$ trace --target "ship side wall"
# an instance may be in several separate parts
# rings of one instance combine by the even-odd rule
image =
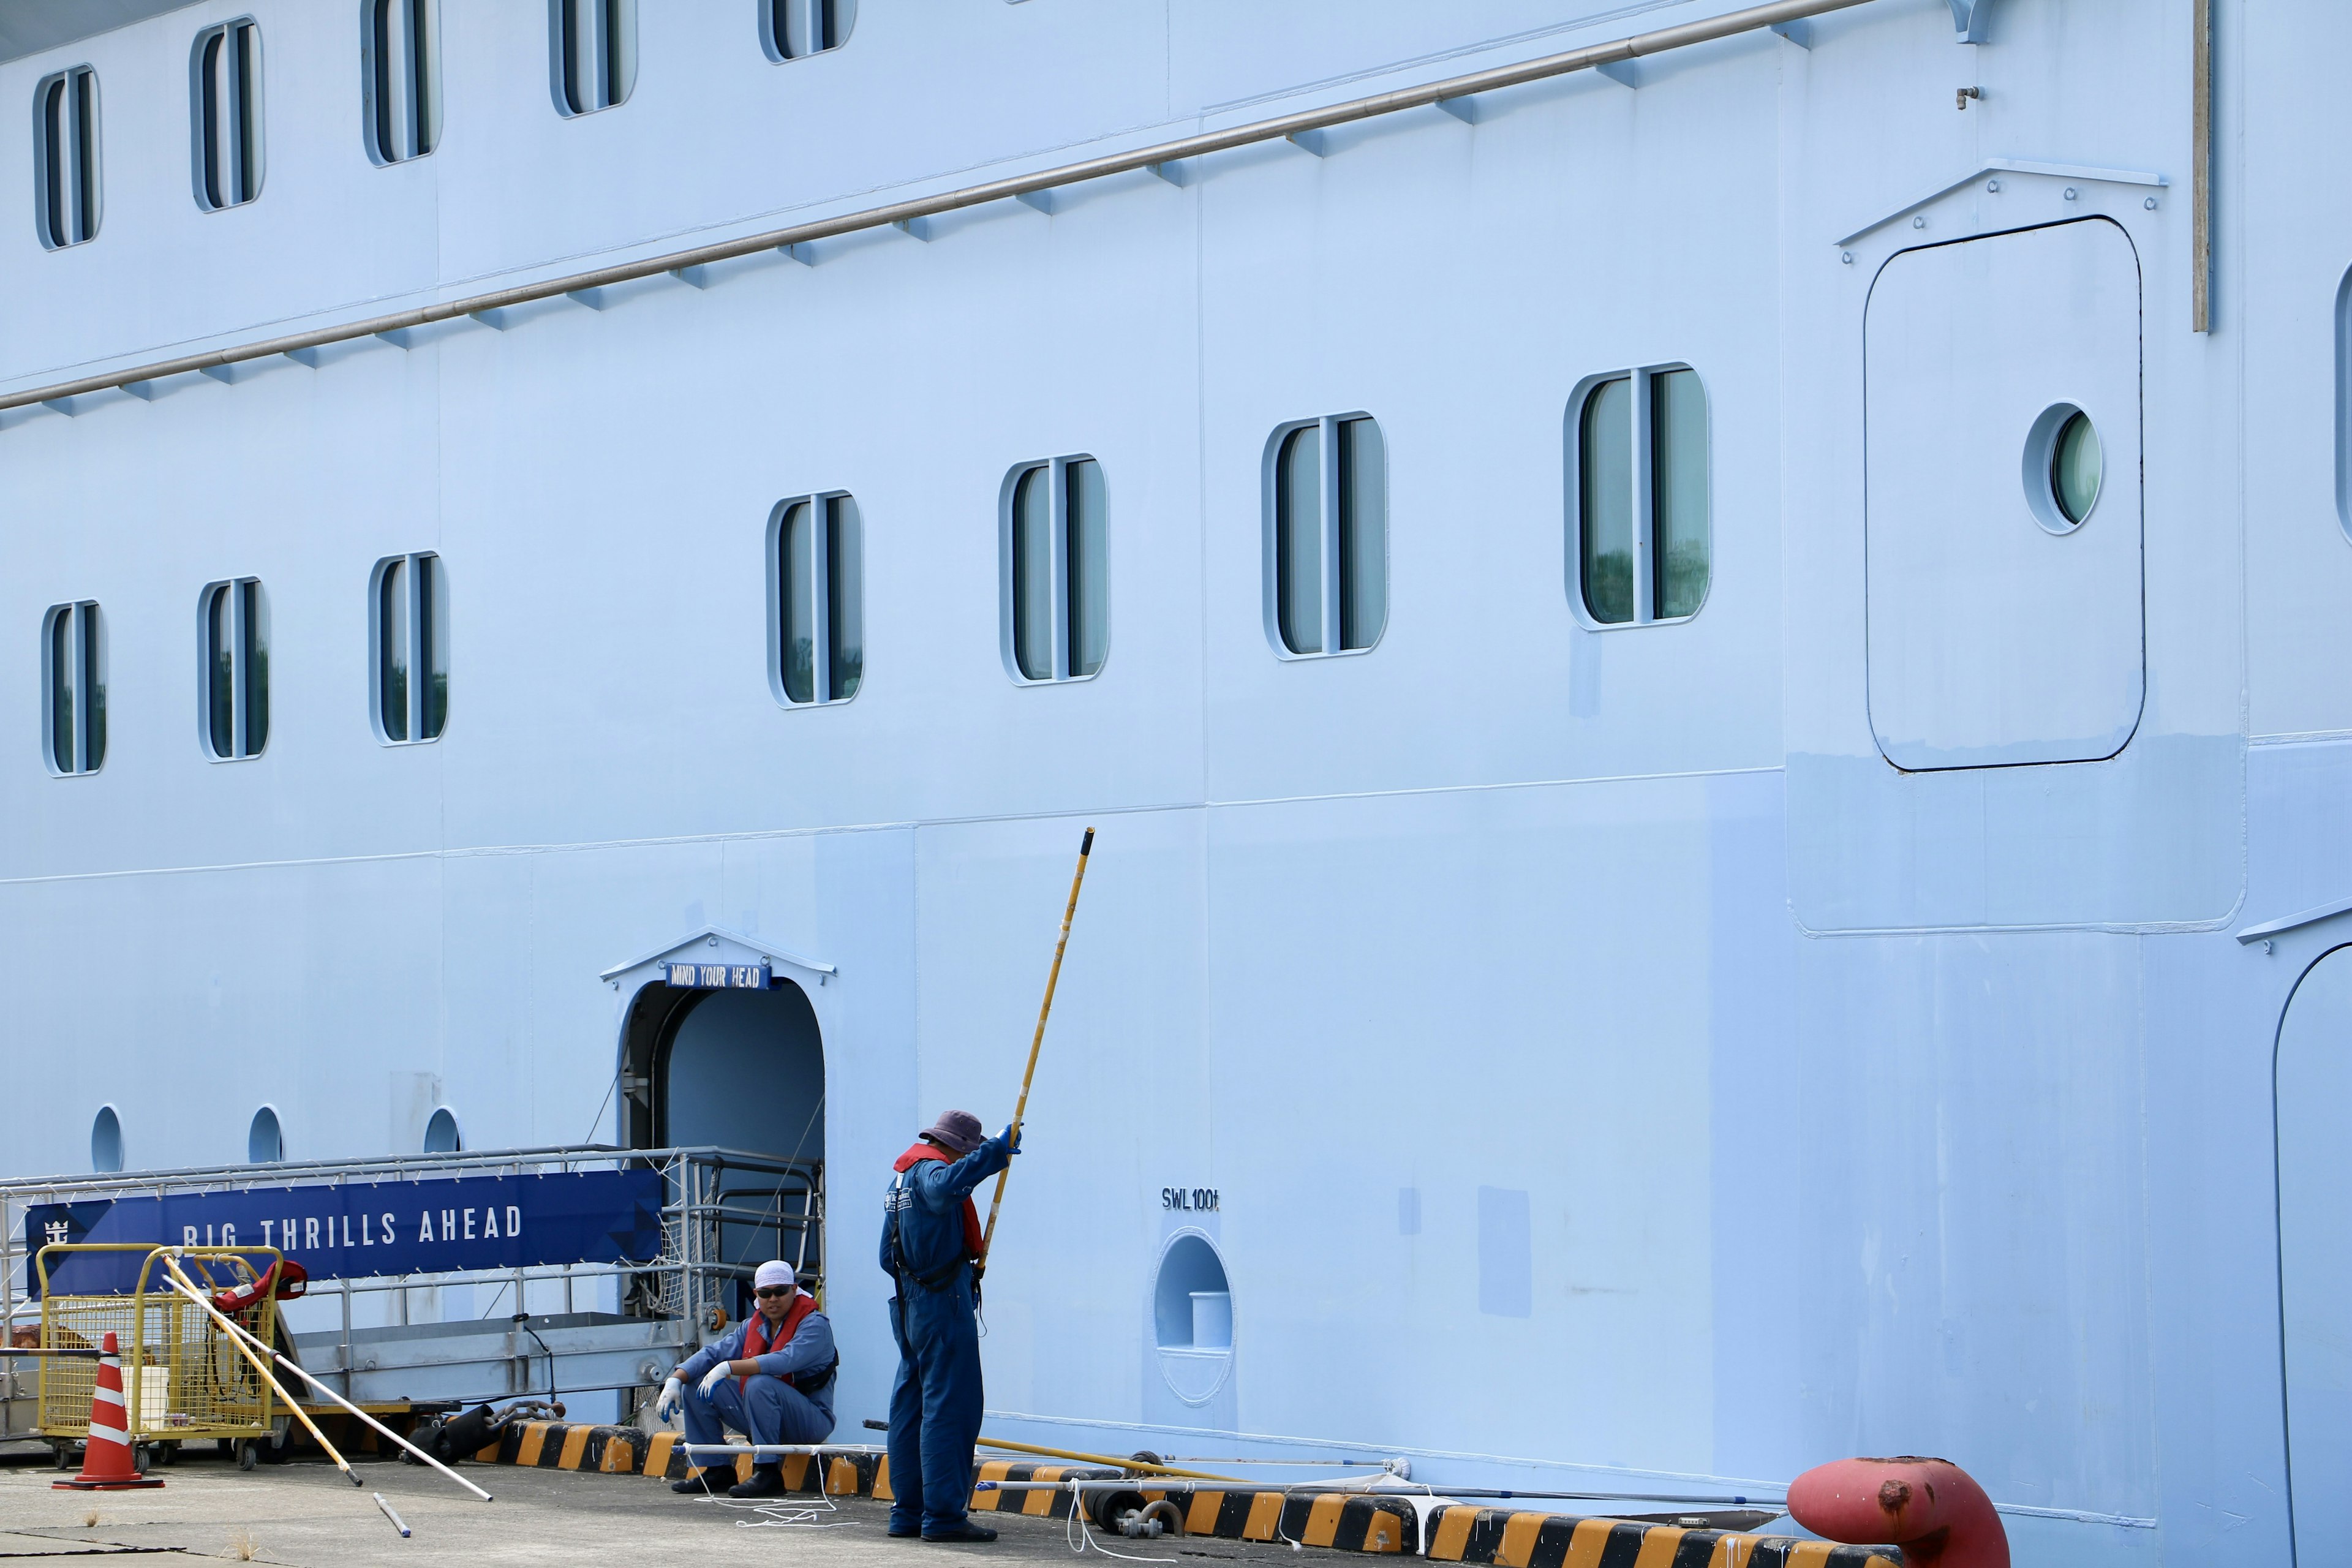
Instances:
[[[87,1170],[91,1116],[112,1104],[133,1168],[230,1162],[268,1104],[294,1159],[412,1152],[440,1105],[478,1150],[625,1136],[612,1089],[643,954],[718,926],[823,963],[830,1267],[845,1437],[887,1400],[887,1281],[866,1260],[888,1160],[942,1108],[1009,1116],[1081,827],[1098,833],[988,1279],[991,1428],[1076,1448],[1403,1453],[1441,1483],[1763,1492],[1846,1453],[1942,1453],[1986,1483],[2026,1556],[2273,1563],[2288,1554],[2273,1050],[2297,978],[2344,939],[2327,919],[2245,944],[2240,929],[2347,897],[2343,595],[2352,566],[2336,499],[2336,302],[2352,233],[2326,202],[2343,19],[2221,4],[2214,322],[2195,331],[2188,0],[1996,0],[1987,42],[1957,44],[1944,0],[1875,0],[1786,39],[1760,32],[1481,97],[1469,122],[1433,108],[1055,192],[1044,211],[1012,202],[573,299],[0,417],[0,907],[17,977],[1,1044],[8,1175]],[[1725,8],[1539,5],[864,7],[842,48],[771,64],[742,5],[642,14],[636,89],[614,110],[555,113],[538,8],[446,5],[445,135],[430,157],[378,168],[362,145],[351,6],[200,5],[0,67],[0,105],[86,58],[105,82],[106,219],[97,240],[47,252],[25,219],[0,224],[0,374],[11,387],[574,270],[1590,43]],[[1871,574],[1895,511],[1874,498],[1872,315],[1928,248],[2094,223],[2138,289],[2136,516],[2084,525],[2137,529],[2136,594],[2092,629],[2137,696],[2110,753],[1898,768],[1882,636],[1898,615],[1966,614],[1965,582]],[[1575,587],[1570,469],[1579,395],[1596,377],[1691,368],[1706,390],[1710,585],[1685,622],[1608,627]],[[1267,608],[1269,456],[1288,425],[1371,416],[1386,447],[1386,625],[1361,654],[1286,658]],[[1009,673],[999,584],[1009,477],[1065,457],[1098,463],[1108,504],[1108,651],[1092,678],[1030,685]],[[863,528],[864,671],[853,700],[798,708],[771,682],[768,531],[780,501],[850,494]],[[268,179],[250,207],[202,213],[187,194],[185,51],[196,27],[250,13],[268,40]],[[372,573],[417,551],[441,556],[451,619],[448,729],[431,744],[387,744],[370,721]],[[216,761],[200,723],[202,589],[253,576],[269,598],[270,736],[259,757]],[[96,774],[54,778],[40,751],[44,611],[89,599],[105,615],[108,750]],[[1155,1288],[1209,1245],[1232,1298],[1229,1356],[1173,1342]],[[0,171],[30,163],[23,114],[0,121]],[[2018,458],[1954,444],[1952,472]]]

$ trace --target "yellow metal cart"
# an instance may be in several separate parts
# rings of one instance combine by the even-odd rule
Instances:
[[[151,1447],[167,1464],[182,1442],[208,1439],[234,1443],[246,1468],[255,1461],[254,1445],[285,1417],[269,1388],[213,1319],[172,1288],[162,1259],[173,1254],[199,1288],[220,1291],[255,1283],[269,1272],[281,1255],[269,1247],[158,1247],[145,1243],[50,1244],[36,1256],[42,1293],[41,1345],[50,1349],[99,1349],[109,1331],[117,1337],[131,1442],[142,1460]],[[39,1433],[58,1447],[61,1467],[72,1443],[87,1439],[97,1367],[95,1359],[44,1360],[39,1375]],[[101,1252],[143,1253],[134,1287],[129,1293],[85,1295],[51,1293],[51,1258]],[[276,1292],[265,1290],[250,1304],[228,1315],[266,1344],[277,1343]]]

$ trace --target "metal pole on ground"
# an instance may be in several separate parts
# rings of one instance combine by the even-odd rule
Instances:
[[[209,1297],[197,1290],[180,1268],[175,1258],[167,1253],[163,1259],[175,1287],[230,1333],[230,1341],[295,1416],[299,1419],[323,1450],[355,1488],[362,1483],[299,1403],[293,1400],[270,1373],[268,1363],[262,1361],[237,1333],[236,1326],[214,1306]]]
[[[224,1317],[220,1320],[236,1337],[268,1354],[329,1400],[415,1457],[487,1501],[493,1500],[489,1493],[452,1470],[436,1458],[392,1430],[289,1358],[267,1345],[243,1327]]]
[[[1013,1124],[1016,1136],[1023,1121],[1073,920],[1096,832],[1089,826],[1085,831],[1076,869],[1024,1072]],[[984,1272],[997,1217],[1010,1173],[1010,1163],[999,1174],[974,1273]]]

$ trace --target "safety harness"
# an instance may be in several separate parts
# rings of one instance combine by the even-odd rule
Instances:
[[[929,1292],[945,1291],[962,1264],[982,1255],[982,1233],[972,1200],[968,1194],[961,1203],[962,1247],[941,1267],[926,1272],[914,1268],[904,1232],[905,1216],[917,1199],[908,1177],[913,1167],[927,1161],[954,1163],[949,1155],[929,1142],[919,1141],[894,1163],[895,1177],[886,1197],[895,1273],[905,1275]]]

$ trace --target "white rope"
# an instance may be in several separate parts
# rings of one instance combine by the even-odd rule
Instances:
[[[743,1502],[711,1498],[719,1506],[759,1514],[758,1520],[740,1519],[735,1521],[739,1528],[788,1528],[825,1529],[848,1527],[856,1521],[846,1519],[825,1520],[825,1516],[841,1512],[829,1495],[822,1494],[811,1500]]]
[[[766,1528],[776,1527],[818,1529],[845,1528],[856,1521],[845,1519],[826,1521],[824,1516],[841,1512],[828,1493],[821,1493],[812,1500],[788,1497],[775,1500],[740,1500],[729,1498],[713,1489],[710,1478],[720,1467],[701,1467],[696,1478],[702,1485],[704,1494],[694,1501],[707,1502],[724,1509],[758,1514],[760,1519],[739,1519],[735,1522],[739,1528]]]

